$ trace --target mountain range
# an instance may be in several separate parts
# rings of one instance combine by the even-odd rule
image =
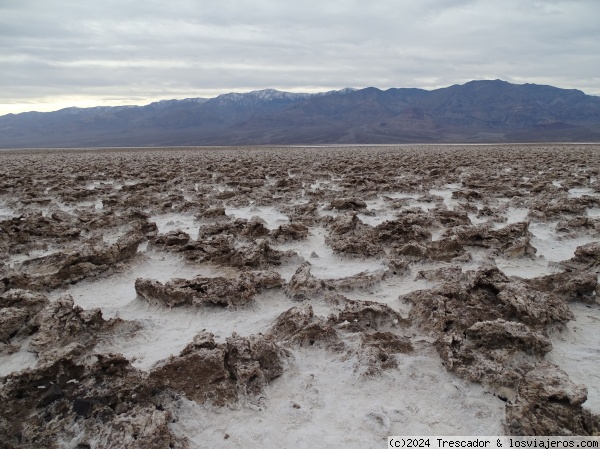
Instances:
[[[315,94],[288,93],[271,89],[242,93],[231,93],[212,98],[196,98],[160,101],[143,106],[68,108],[53,112],[30,112],[0,116],[0,148],[161,146],[327,144],[460,143],[543,142],[600,142],[600,97],[587,95],[581,91],[534,84],[513,84],[499,80],[480,80],[433,90],[410,88],[394,88],[383,90],[372,87],[361,89],[346,89]]]

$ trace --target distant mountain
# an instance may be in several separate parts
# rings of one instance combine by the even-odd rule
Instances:
[[[600,97],[586,95],[580,91],[533,84],[518,85],[499,80],[483,80],[429,91],[421,89],[397,88],[382,90],[376,88],[346,89],[315,94],[288,93],[271,89],[242,93],[230,93],[210,99],[202,98],[160,101],[144,106],[69,108],[47,113],[32,112],[0,116],[0,148],[215,145],[400,143],[469,142],[530,142],[535,141],[600,142]]]

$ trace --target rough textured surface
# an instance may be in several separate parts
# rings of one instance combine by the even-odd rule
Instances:
[[[581,385],[577,385],[570,381],[565,373],[552,364],[546,363],[539,363],[525,375],[520,384],[516,401],[507,408],[507,430],[514,435],[597,435],[600,431],[600,419],[581,407],[587,397],[587,389]]]
[[[160,404],[169,398],[161,391],[148,388],[142,375],[130,366],[129,362],[121,356],[110,354],[96,357],[87,361],[79,361],[70,355],[61,357],[15,376],[8,376],[0,392],[3,402],[12,404],[0,410],[0,443],[5,447],[38,447],[59,448],[59,441],[72,441],[76,447],[186,448],[185,441],[173,435],[169,428],[172,417]]]
[[[197,334],[192,343],[185,348],[179,356],[169,358],[164,364],[150,373],[149,380],[151,385],[164,386],[184,394],[189,398],[201,403],[209,401],[217,405],[223,405],[236,400],[241,396],[259,395],[269,381],[283,374],[286,352],[270,341],[260,336],[241,337],[235,334],[228,338],[225,344],[216,344],[211,333]]]
[[[375,447],[385,435],[406,433],[585,434],[598,433],[598,361],[593,357],[600,296],[600,152],[597,146],[417,146],[336,148],[252,148],[2,152],[0,167],[0,376],[0,395],[6,408],[0,411],[0,446],[20,448],[47,447],[220,447],[223,443],[249,447],[271,447],[273,441],[310,447],[327,443],[320,435],[356,443],[354,447]]]
[[[152,279],[137,279],[135,283],[136,293],[150,303],[156,305],[164,305],[169,307],[185,305],[193,305],[198,306],[204,304],[226,306],[241,306],[249,303],[257,292],[263,288],[271,288],[280,287],[285,283],[278,274],[273,272],[246,272],[238,280],[232,280],[220,277],[214,278],[207,278],[199,277],[191,280],[181,279],[173,279],[164,284]]]

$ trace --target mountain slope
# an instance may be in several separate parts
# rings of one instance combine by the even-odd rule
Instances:
[[[242,94],[232,93],[209,99],[200,98],[162,101],[143,106],[102,107],[81,109],[71,108],[45,113],[34,112],[0,116],[0,148],[51,147],[280,144],[449,142],[558,141],[600,141],[600,97],[589,96],[580,91],[532,84],[517,85],[498,80],[484,80],[429,91],[420,89],[395,89],[381,90],[372,87],[358,90],[346,89],[318,94],[295,94],[270,89]]]

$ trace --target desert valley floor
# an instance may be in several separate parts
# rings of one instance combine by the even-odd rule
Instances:
[[[90,150],[34,150],[0,151],[0,447],[13,448],[314,448],[382,448],[390,435],[599,435],[600,420],[600,145],[533,145],[112,149]]]

